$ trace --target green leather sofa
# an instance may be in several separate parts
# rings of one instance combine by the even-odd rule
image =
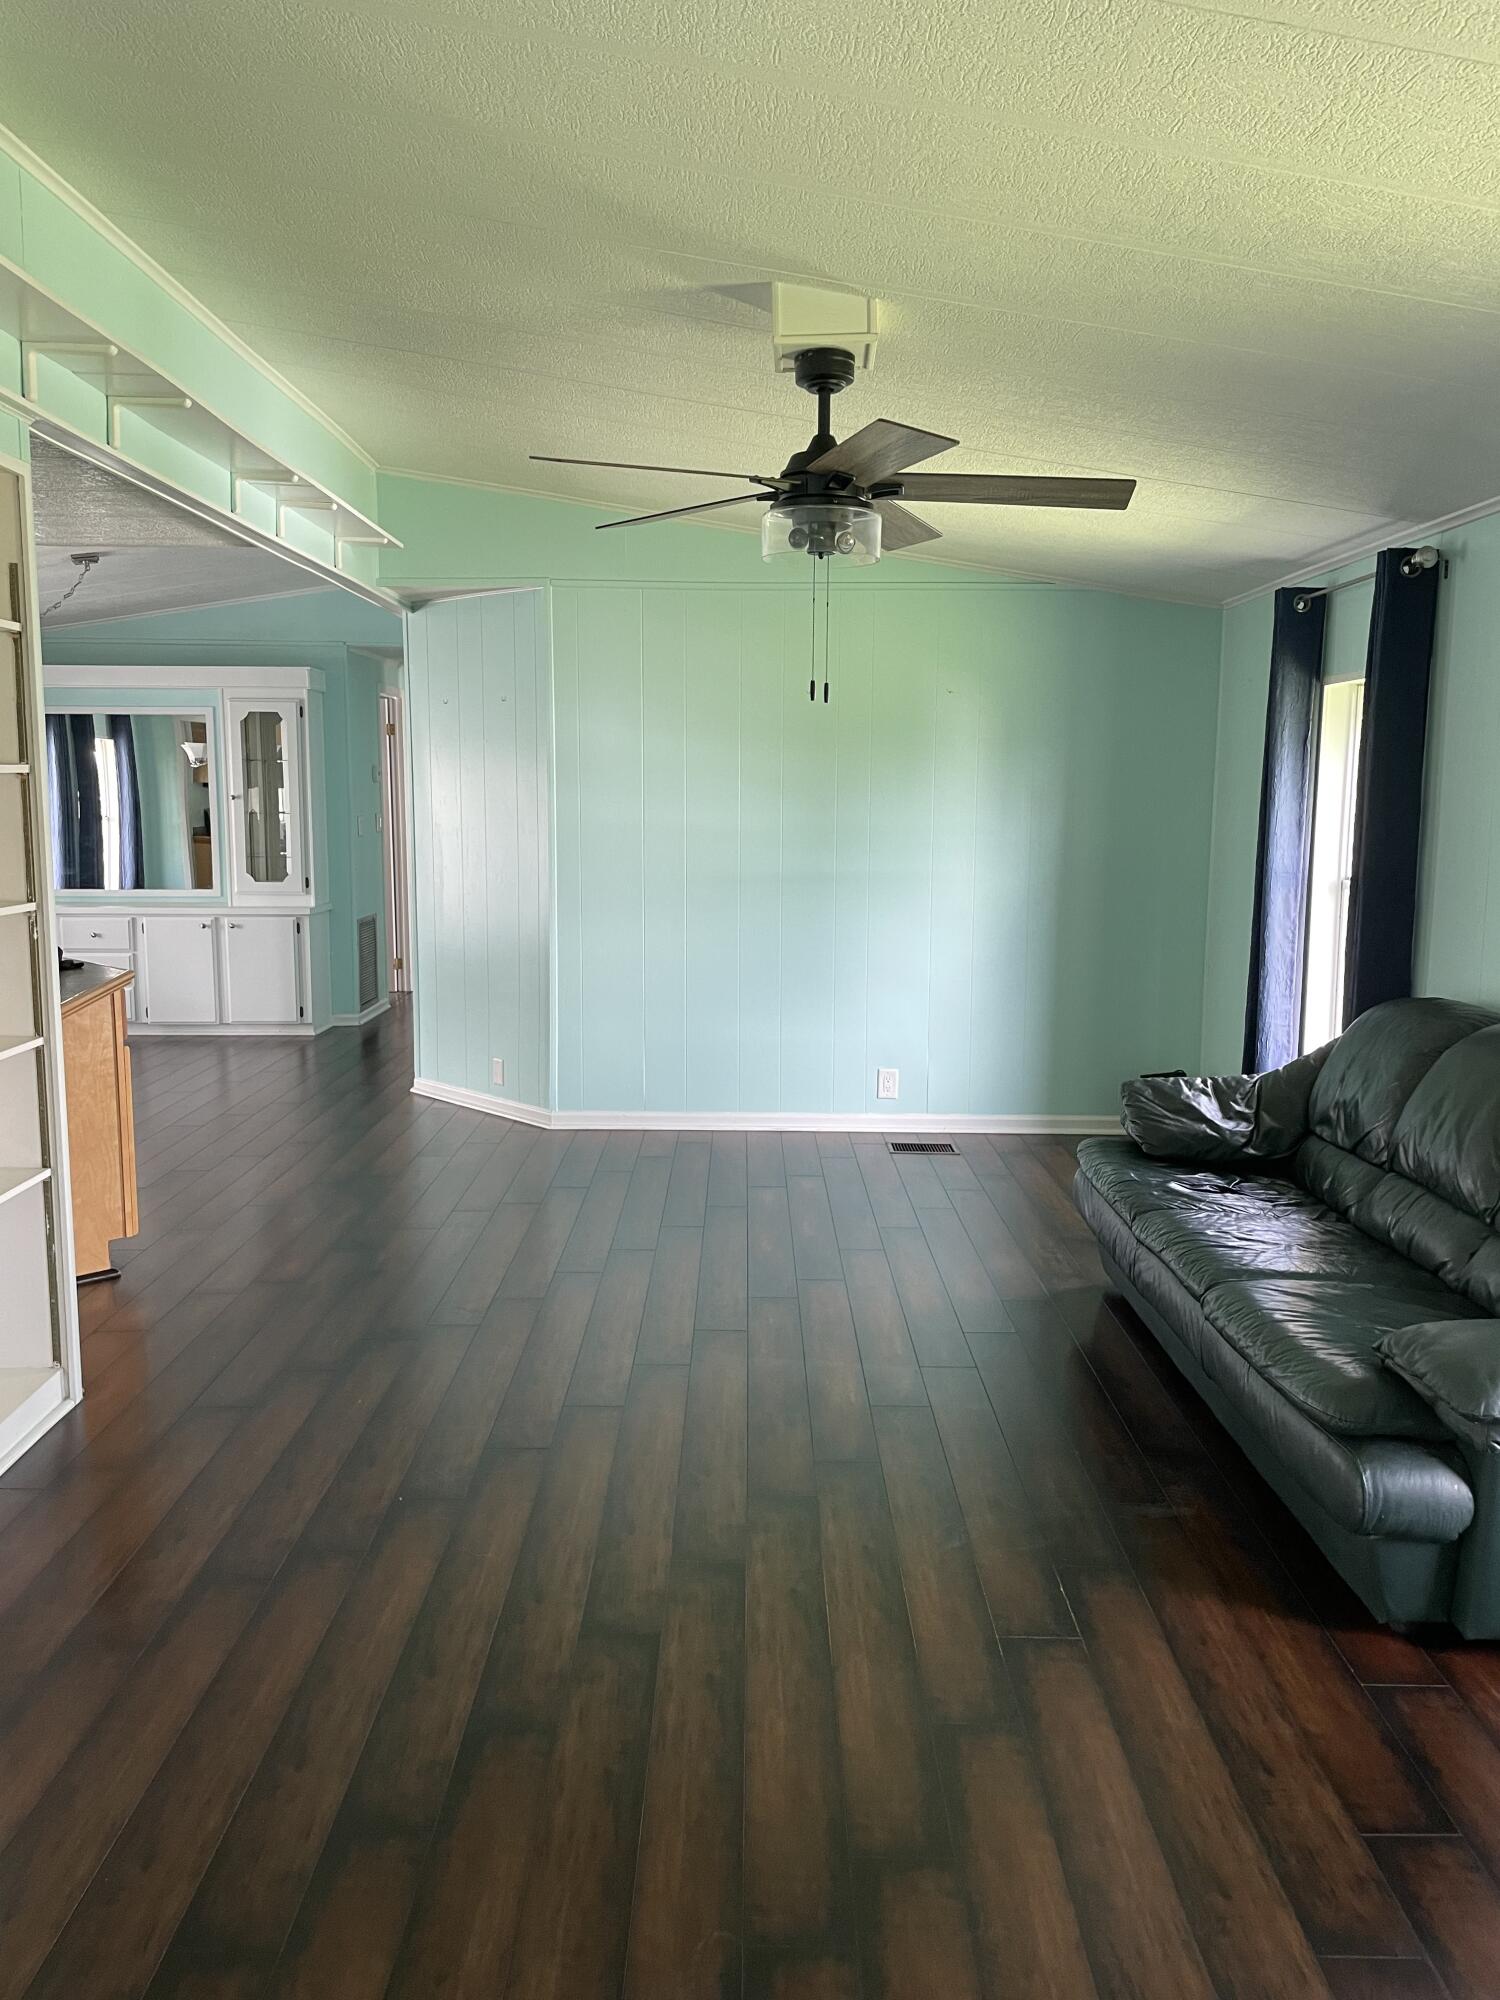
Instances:
[[[1449,1000],[1391,1002],[1364,1015],[1328,1048],[1260,1078],[1140,1078],[1123,1087],[1125,1135],[1081,1144],[1075,1198],[1097,1238],[1109,1275],[1171,1357],[1372,1611],[1390,1624],[1449,1620],[1469,1637],[1500,1637],[1500,1018]]]

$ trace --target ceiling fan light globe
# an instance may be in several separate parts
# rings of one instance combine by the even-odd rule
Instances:
[[[861,566],[878,561],[881,553],[881,516],[868,502],[827,499],[787,500],[769,505],[762,519],[762,554],[766,561],[787,553],[827,557],[836,555],[852,565]]]

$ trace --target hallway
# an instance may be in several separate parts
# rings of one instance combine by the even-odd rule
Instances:
[[[135,1041],[142,1234],[120,1247],[123,1280],[84,1290],[86,1399],[0,1482],[0,1999],[504,1996],[918,2000],[1317,1996],[1346,2000],[1476,2000],[1500,1991],[1500,1648],[1424,1645],[1374,1629],[1147,1339],[1103,1299],[1091,1239],[1071,1210],[1066,1142],[959,1136],[957,1158],[894,1159],[874,1135],[548,1134],[414,1097],[405,1011],[309,1041]]]

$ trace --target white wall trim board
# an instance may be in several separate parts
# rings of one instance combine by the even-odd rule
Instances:
[[[553,1110],[417,1077],[411,1086],[414,1094],[553,1131],[755,1131],[909,1133],[994,1133],[1024,1135],[1108,1135],[1120,1132],[1118,1115],[1040,1115],[880,1114],[768,1112],[641,1112]]]
[[[387,998],[372,1004],[361,1012],[353,1013],[334,1013],[331,1018],[334,1027],[359,1027],[366,1024],[389,1011],[391,1002]]]
[[[101,662],[90,665],[44,664],[44,689],[98,688],[100,674],[128,676],[133,686],[146,689],[209,688],[230,692],[260,693],[264,692],[303,693],[324,690],[327,678],[322,668],[286,666],[194,666],[185,664],[125,665]]]
[[[45,1377],[0,1425],[0,1474],[20,1460],[40,1438],[78,1403],[79,1397],[69,1393],[65,1370],[60,1364],[45,1372]]]
[[[132,1021],[129,1025],[128,1038],[149,1037],[205,1038],[266,1037],[286,1039],[310,1039],[321,1031],[312,1024],[292,1024],[198,1023],[179,1024]]]
[[[306,394],[256,351],[7,127],[0,126],[0,146],[13,160],[201,324],[350,451],[371,471],[378,470],[375,458]]]
[[[1393,546],[1419,544],[1447,531],[1500,512],[1500,494],[1442,517],[1418,523],[1393,522],[1373,536],[1367,534],[1322,552],[1317,559],[1269,582],[1223,601],[1224,610],[1253,601],[1278,589],[1317,581],[1332,571]]]

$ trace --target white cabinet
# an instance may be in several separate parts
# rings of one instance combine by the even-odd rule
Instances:
[[[305,861],[302,784],[305,707],[301,701],[271,695],[231,698],[227,704],[233,894],[257,900],[280,897],[306,898],[312,885]]]
[[[67,958],[120,970],[135,971],[134,922],[131,917],[114,915],[84,916],[69,914],[60,917],[58,927],[60,942]],[[138,985],[134,983],[126,989],[123,997],[127,1021],[136,1021]]]
[[[156,1026],[210,1024],[219,1021],[215,920],[207,917],[168,915],[137,919],[144,983],[143,1010],[146,1019]]]
[[[245,915],[221,919],[224,975],[222,1020],[231,1025],[265,1025],[296,1022],[303,1018],[301,967],[302,922],[291,917]]]

